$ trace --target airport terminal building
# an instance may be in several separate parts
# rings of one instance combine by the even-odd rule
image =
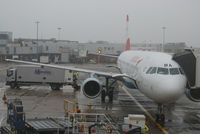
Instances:
[[[49,39],[28,39],[18,38],[13,40],[12,33],[13,32],[0,32],[0,59],[1,61],[7,58],[26,60],[33,61],[41,60],[50,62],[59,63],[71,63],[69,62],[78,63],[83,63],[89,61],[90,59],[97,60],[97,56],[94,55],[99,53],[104,54],[114,55],[118,55],[125,50],[125,43],[112,43],[105,41],[99,41],[93,42],[81,43],[77,41],[63,40],[56,40],[55,38]],[[131,44],[131,49],[133,50],[152,51],[163,51],[169,53],[175,53],[183,51],[186,46],[187,45],[183,42],[178,42],[180,43],[166,43],[163,48],[162,44],[158,43],[137,43]]]

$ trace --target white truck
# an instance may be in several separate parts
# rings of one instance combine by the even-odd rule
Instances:
[[[6,85],[8,85],[12,88],[18,88],[21,86],[27,86],[39,84],[48,85],[50,85],[52,90],[58,90],[64,85],[72,85],[72,87],[74,83],[73,76],[73,72],[69,70],[60,69],[47,67],[43,67],[34,65],[18,65],[16,66],[7,70]]]

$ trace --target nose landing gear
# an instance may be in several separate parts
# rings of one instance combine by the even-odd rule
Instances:
[[[158,104],[158,113],[156,115],[156,121],[159,123],[163,124],[165,121],[164,107],[162,104]]]

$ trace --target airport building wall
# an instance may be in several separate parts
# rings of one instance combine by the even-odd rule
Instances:
[[[93,43],[82,43],[82,44],[86,50],[88,50],[89,53],[94,53],[98,54],[100,49],[101,53],[101,54],[105,54],[118,55],[122,52],[123,52],[125,47],[124,48],[124,44],[120,43],[122,44],[118,43],[110,43],[106,42],[100,43],[97,42]]]
[[[123,52],[125,48],[125,44],[123,43],[111,43],[103,41],[92,42],[86,43],[80,43],[76,41],[72,41],[46,40],[40,40],[38,41],[39,53],[57,53],[68,52],[84,50],[88,52],[89,53],[99,53],[99,49],[101,52],[101,54],[105,54],[118,55],[122,52]],[[131,44],[131,49],[134,50],[154,51],[161,51],[162,49],[162,45],[158,43],[152,44],[154,43],[150,44],[136,43],[138,44]],[[29,53],[32,48],[33,50],[36,46],[37,48],[37,40],[31,39],[27,40],[29,39],[15,39],[15,42],[19,43],[19,40],[20,40],[22,45],[18,48],[28,47],[22,50],[25,50],[22,52],[26,53]],[[165,52],[174,53],[184,50],[185,46],[186,47],[185,43],[166,43],[164,46],[164,50]],[[20,52],[21,51],[17,49],[17,51],[19,51]],[[12,46],[7,46],[10,47]]]
[[[2,31],[0,31],[0,46],[5,46],[9,43],[12,42],[12,32]]]
[[[180,42],[176,43],[166,43],[164,46],[164,51],[168,53],[176,53],[183,52],[186,47],[186,44],[183,42]]]
[[[6,47],[0,46],[0,55],[4,55],[8,52],[6,52]]]
[[[21,59],[34,59],[42,55],[50,57],[50,61],[55,62],[69,62],[86,61],[87,54],[99,54],[97,53],[112,55],[118,55],[125,50],[125,43],[112,43],[105,41],[98,41],[94,42],[80,43],[77,41],[61,40],[57,40],[53,38],[51,39],[38,39],[40,40],[32,39],[25,39],[21,38],[15,39],[12,42],[12,33],[10,32],[0,32],[0,35],[3,34],[7,36],[2,36],[0,40],[1,44],[0,45],[0,53],[1,59],[3,59],[7,56],[12,57],[17,57],[17,56]],[[173,53],[182,51],[186,47],[185,43],[165,43],[164,48],[161,44],[157,43],[133,43],[135,44],[131,44],[131,49],[134,50],[155,51],[161,51],[163,47],[165,52]],[[88,56],[92,58],[92,55]],[[93,58],[96,59],[96,57]],[[66,57],[68,58],[63,58]],[[105,60],[108,61],[110,60]]]
[[[137,44],[132,44],[131,46],[131,50],[135,50],[150,51],[158,51],[156,52],[162,51],[162,44],[156,43],[153,44],[152,42],[152,44],[148,43],[135,43]]]

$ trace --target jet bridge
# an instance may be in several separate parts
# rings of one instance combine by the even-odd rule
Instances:
[[[186,76],[188,81],[187,84],[186,94],[189,99],[193,101],[200,102],[200,54],[195,53],[195,52],[190,49],[186,49],[184,52],[178,53],[173,55],[173,60],[175,60],[181,67],[185,73]]]

